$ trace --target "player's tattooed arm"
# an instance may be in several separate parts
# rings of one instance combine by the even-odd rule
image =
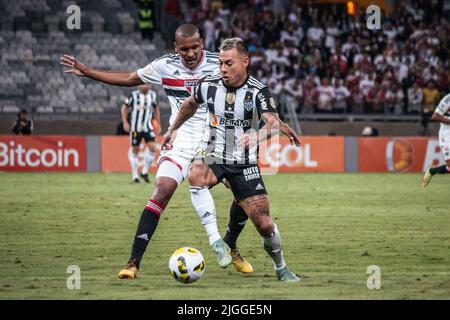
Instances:
[[[280,120],[277,113],[263,113],[261,117],[265,122],[264,126],[257,131],[250,130],[242,135],[239,140],[238,143],[243,146],[250,148],[255,146],[260,143],[270,139],[271,138],[281,132],[290,138],[291,144],[296,144],[294,145],[300,146],[300,141],[297,135],[293,129],[288,125]]]
[[[107,71],[97,70],[86,66],[75,57],[65,54],[60,58],[60,64],[65,66],[70,69],[65,70],[65,73],[71,73],[81,77],[86,77],[102,82],[112,85],[121,86],[134,86],[144,84],[142,80],[138,76],[137,72],[129,72]]]
[[[176,134],[176,130],[181,127],[181,125],[194,115],[197,110],[199,106],[194,97],[191,96],[185,99],[181,107],[178,112],[177,116],[173,124],[169,128],[164,137],[162,144],[162,148],[171,149],[172,147],[172,143],[175,138]]]
[[[273,133],[278,131],[282,133],[287,136],[290,140],[291,144],[294,144],[299,147],[301,143],[299,138],[295,131],[288,125],[286,123],[282,122],[277,113],[270,112],[266,112],[261,115],[261,119],[266,123],[259,131],[259,141],[263,141],[270,138],[273,134]]]
[[[450,124],[450,119],[447,118],[438,113],[435,112],[432,116],[432,120],[435,121],[442,122],[440,123]]]

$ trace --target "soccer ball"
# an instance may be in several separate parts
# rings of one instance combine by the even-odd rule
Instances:
[[[183,247],[176,250],[172,255],[169,260],[169,268],[170,272],[174,279],[182,283],[191,283],[196,281],[201,278],[204,272],[205,268],[205,262],[203,257],[200,251],[194,248],[190,247]]]

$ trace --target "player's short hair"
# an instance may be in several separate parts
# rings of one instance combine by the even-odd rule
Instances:
[[[223,40],[219,48],[220,51],[228,51],[234,48],[236,48],[239,53],[249,56],[249,51],[247,46],[243,40],[240,38],[236,37],[234,38],[230,38]]]
[[[182,24],[177,28],[175,33],[175,37],[179,36],[184,38],[188,38],[197,35],[201,38],[201,33],[200,31],[195,25],[191,24]]]

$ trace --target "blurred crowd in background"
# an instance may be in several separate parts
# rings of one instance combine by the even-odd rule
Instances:
[[[261,0],[231,1],[210,0],[198,1],[180,2],[179,13],[186,21],[202,27],[206,50],[216,51],[222,39],[237,36],[246,41],[252,54],[250,72],[270,87],[274,95],[282,102],[294,103],[298,113],[356,113],[415,114],[432,112],[442,95],[450,91],[450,24],[444,15],[441,1],[399,1],[389,14],[382,12],[381,30],[369,30],[366,25],[366,13],[364,8],[356,8],[354,14],[349,14],[346,4],[308,5],[287,1],[265,1]],[[173,10],[176,1],[170,1]]]

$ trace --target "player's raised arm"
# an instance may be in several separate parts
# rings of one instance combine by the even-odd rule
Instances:
[[[65,73],[71,73],[81,77],[86,77],[102,82],[112,85],[119,86],[129,86],[129,87],[143,84],[143,82],[138,76],[137,72],[114,72],[98,70],[91,68],[86,66],[74,57],[66,54],[64,54],[60,59],[60,63],[70,69],[65,70]]]
[[[171,149],[172,147],[172,143],[175,138],[176,130],[182,126],[182,124],[192,117],[198,109],[199,105],[195,99],[193,95],[185,99],[181,107],[178,112],[177,117],[164,136],[162,144],[162,148]]]

